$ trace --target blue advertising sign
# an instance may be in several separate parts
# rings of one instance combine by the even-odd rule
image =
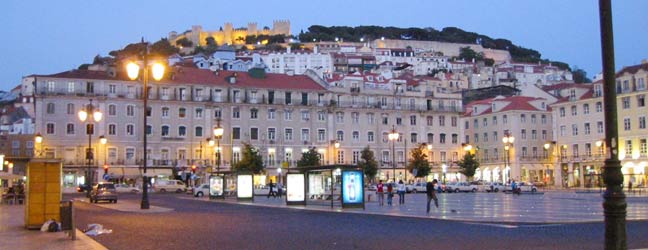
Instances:
[[[364,203],[363,172],[360,170],[343,170],[342,173],[342,203],[343,207],[364,207]]]

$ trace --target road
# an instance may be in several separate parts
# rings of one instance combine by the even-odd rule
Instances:
[[[603,249],[604,223],[536,224],[498,224],[449,221],[430,218],[416,218],[333,212],[253,206],[193,199],[184,194],[159,194],[151,196],[151,204],[176,209],[172,212],[145,214],[119,211],[81,202],[77,203],[77,225],[81,230],[91,223],[98,223],[114,232],[94,238],[109,249],[151,249],[155,250],[176,249],[405,249]],[[648,238],[644,236],[648,229],[648,221],[634,221],[627,224],[629,249],[648,247]],[[120,196],[120,203],[138,203],[141,196],[126,194]]]

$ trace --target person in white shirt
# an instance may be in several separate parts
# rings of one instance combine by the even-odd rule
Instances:
[[[402,180],[400,180],[397,185],[397,192],[399,196],[399,205],[405,203],[405,195],[406,189],[405,185]]]

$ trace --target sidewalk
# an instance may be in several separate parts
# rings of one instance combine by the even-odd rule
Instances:
[[[51,233],[38,230],[28,230],[24,228],[24,205],[0,205],[0,249],[37,249],[60,250],[91,250],[89,249],[99,250],[108,249],[92,239],[77,229],[76,235],[78,240],[71,240],[65,233],[61,232]]]

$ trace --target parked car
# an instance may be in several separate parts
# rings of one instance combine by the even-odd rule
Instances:
[[[78,185],[76,189],[78,193],[79,192],[85,192],[91,190],[92,190],[92,186],[88,184],[82,184]]]
[[[533,193],[537,192],[537,188],[534,184],[525,182],[518,182],[517,185],[521,192],[529,192]],[[508,184],[510,185],[506,185],[506,187],[505,191],[508,192],[512,192],[512,185]]]
[[[202,197],[205,195],[209,195],[209,188],[210,188],[209,184],[202,184],[193,188],[193,193],[194,197]]]
[[[503,191],[507,188],[506,187],[503,183],[499,182],[485,182],[482,187],[484,187],[480,190],[483,190],[487,192],[496,192]]]
[[[183,181],[177,180],[156,180],[155,184],[154,185],[154,189],[159,192],[172,192],[181,193],[186,191],[186,186]]]
[[[141,191],[139,188],[130,186],[131,185],[125,184],[114,184],[117,193],[137,193]]]
[[[459,182],[455,183],[450,183],[446,185],[446,191],[449,192],[476,192],[480,189],[479,188],[478,186],[470,183],[464,182]]]
[[[427,183],[425,182],[420,182],[418,183],[417,183],[406,185],[406,192],[409,193],[414,192],[412,193],[423,192],[427,192],[427,188],[426,187]]]
[[[117,199],[118,199],[116,190],[114,184],[110,182],[100,182],[96,184],[95,184],[90,194],[90,200],[91,204],[92,202],[96,203],[101,200],[106,200],[113,203],[117,203]]]

